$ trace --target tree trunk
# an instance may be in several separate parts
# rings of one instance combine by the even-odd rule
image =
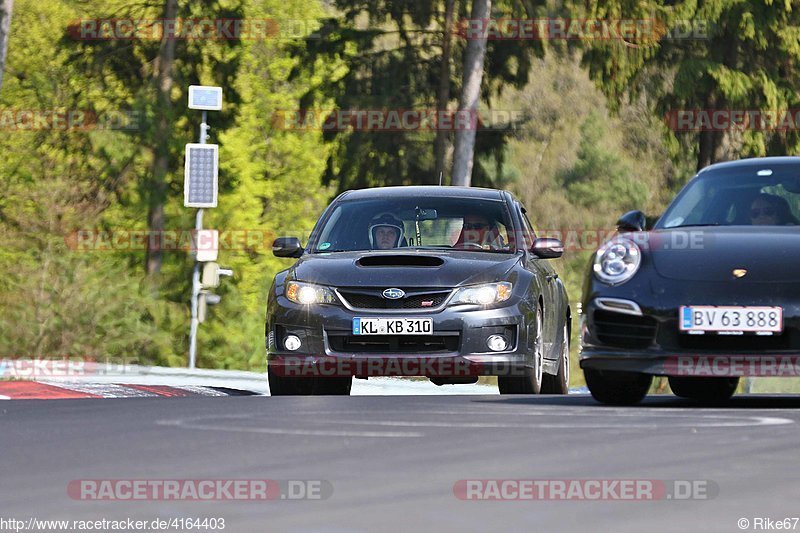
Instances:
[[[11,17],[13,9],[13,4],[14,0],[0,0],[0,90],[2,87],[3,75],[5,67],[7,54],[7,49],[9,37]]]
[[[437,109],[438,113],[444,113],[447,109],[450,98],[450,76],[451,46],[454,21],[455,0],[445,0],[445,14],[444,33],[442,43],[442,59],[437,96]],[[435,165],[435,177],[437,184],[440,175],[444,173],[446,164],[447,143],[448,133],[444,128],[438,128],[436,134],[434,145]]]
[[[159,123],[154,135],[154,145],[155,155],[151,171],[151,177],[148,189],[148,228],[152,234],[149,240],[146,261],[146,270],[148,275],[155,275],[160,272],[162,263],[161,243],[165,224],[164,208],[167,187],[166,178],[169,168],[169,145],[171,126],[171,92],[173,84],[173,69],[176,39],[168,37],[165,30],[162,40],[156,64],[157,104]],[[176,18],[178,5],[177,0],[165,0],[163,19],[172,20]]]
[[[470,186],[473,168],[474,148],[477,126],[477,108],[479,100],[487,42],[486,37],[482,35],[468,40],[464,56],[464,68],[462,94],[459,106],[459,113],[468,115],[471,119],[469,127],[460,127],[456,129],[452,184],[460,186]],[[472,20],[485,20],[489,18],[491,7],[491,0],[473,0],[471,16]]]
[[[701,131],[699,141],[699,148],[697,169],[698,171],[707,166],[715,163],[730,160],[731,156],[736,154],[736,150],[732,145],[730,133],[726,131]]]
[[[713,146],[714,142],[713,137],[716,132],[712,131],[700,131],[698,141],[699,145],[697,167],[697,171],[699,171],[703,168],[713,163],[714,156],[713,155]]]

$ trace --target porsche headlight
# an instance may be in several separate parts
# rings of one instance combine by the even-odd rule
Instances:
[[[301,305],[324,304],[334,304],[338,303],[338,299],[332,289],[322,286],[299,282],[291,281],[287,283],[285,295],[291,301]]]
[[[508,282],[500,282],[487,284],[464,287],[457,290],[450,302],[450,305],[465,304],[470,304],[489,305],[505,301],[510,298],[512,291],[512,283]]]
[[[638,245],[632,241],[625,239],[614,239],[601,246],[596,253],[593,266],[594,275],[601,281],[610,285],[617,285],[625,282],[632,278],[639,269],[641,261],[641,251]]]

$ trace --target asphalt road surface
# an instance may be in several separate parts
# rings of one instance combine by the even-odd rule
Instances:
[[[86,520],[116,519],[225,518],[225,531],[499,531],[754,531],[758,520],[800,517],[800,397],[737,397],[725,408],[702,408],[670,396],[648,398],[642,405],[631,409],[599,406],[587,395],[523,397],[482,396],[137,398],[114,400],[7,401],[0,404],[0,518]],[[242,501],[93,501],[69,488],[81,480],[226,480],[259,479],[308,481],[287,495],[298,496],[300,487],[312,492],[315,499],[281,499]],[[671,488],[670,499],[661,491],[656,500],[639,498],[596,501],[585,493],[566,500],[477,501],[465,498],[465,480],[505,480],[548,480],[548,491],[564,480],[637,480]],[[490,482],[471,482],[469,498],[497,496]],[[693,489],[678,494],[674,480]],[[515,496],[505,484],[505,497]],[[741,530],[743,517],[750,525]]]

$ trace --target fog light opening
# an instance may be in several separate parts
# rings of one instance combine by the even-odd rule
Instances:
[[[486,343],[489,349],[496,352],[502,351],[507,349],[509,345],[507,340],[504,336],[500,335],[492,335],[487,338]]]
[[[286,350],[291,351],[295,351],[300,348],[301,344],[301,340],[297,336],[293,335],[287,335],[284,339],[283,343]]]

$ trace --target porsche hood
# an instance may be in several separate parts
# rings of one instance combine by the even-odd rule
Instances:
[[[649,232],[643,250],[650,258],[656,271],[662,276],[669,279],[691,281],[725,281],[739,278],[742,283],[762,282],[785,283],[796,283],[800,281],[800,227],[748,226],[730,226],[703,228],[682,228]],[[732,271],[741,269],[747,272],[736,277]]]

